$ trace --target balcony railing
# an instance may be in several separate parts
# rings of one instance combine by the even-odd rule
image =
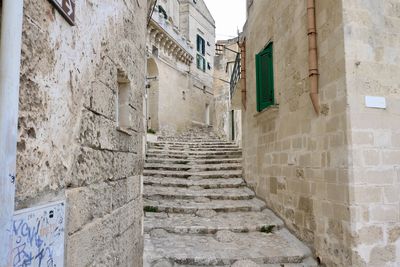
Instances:
[[[230,82],[230,90],[231,98],[232,98],[235,92],[235,90],[239,81],[241,77],[241,55],[239,52],[236,57],[236,58],[233,70],[232,71]]]

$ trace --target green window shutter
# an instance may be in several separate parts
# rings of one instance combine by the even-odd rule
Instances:
[[[273,69],[273,55],[272,42],[263,51],[256,55],[256,78],[257,100],[257,110],[260,111],[274,104],[274,92]]]

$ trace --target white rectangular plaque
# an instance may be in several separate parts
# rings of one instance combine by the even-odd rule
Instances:
[[[56,202],[45,205],[18,211],[14,214],[12,230],[12,250],[10,262],[15,266],[48,267],[64,267],[64,245],[65,223],[65,202]]]
[[[385,97],[371,96],[365,96],[365,103],[366,107],[374,108],[385,109],[386,109],[386,101]]]

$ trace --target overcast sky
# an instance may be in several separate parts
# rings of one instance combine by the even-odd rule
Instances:
[[[216,30],[217,40],[221,40],[233,38],[237,36],[237,28],[241,31],[245,22],[246,18],[246,11],[245,4],[246,0],[204,0],[209,9],[213,16],[216,22]]]

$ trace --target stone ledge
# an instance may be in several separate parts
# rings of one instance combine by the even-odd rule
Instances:
[[[258,117],[262,115],[267,113],[268,114],[274,114],[278,112],[279,110],[279,105],[273,105],[271,106],[270,106],[266,108],[261,111],[254,114],[253,117],[257,118]]]

